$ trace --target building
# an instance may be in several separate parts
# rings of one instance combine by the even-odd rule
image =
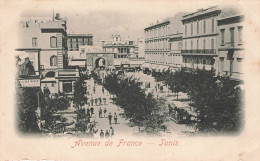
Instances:
[[[138,57],[138,53],[136,51],[137,45],[136,47],[135,41],[127,39],[122,39],[120,35],[112,35],[112,36],[111,40],[105,40],[101,41],[102,43],[102,47],[104,52],[109,52],[116,53],[116,58],[131,58],[135,57],[136,58]]]
[[[182,35],[184,34],[180,33],[177,33],[169,35],[169,48],[170,52],[169,57],[167,60],[167,64],[171,66],[173,70],[176,70],[181,68],[183,63],[181,52],[182,48]]]
[[[153,70],[156,72],[161,72],[164,70],[171,68],[175,70],[181,67],[182,65],[182,57],[181,53],[182,45],[182,35],[183,29],[181,20],[184,13],[179,13],[172,17],[167,18],[161,22],[157,21],[157,23],[150,26],[144,29],[145,31],[145,59],[146,63],[142,66],[145,68]]]
[[[165,21],[159,23],[157,20],[157,23],[150,26],[144,29],[145,31],[145,58],[146,62],[153,64],[155,65],[151,65],[151,69],[156,70],[154,69],[158,68],[158,65],[166,65],[167,58],[169,53],[168,40],[168,33],[170,26],[170,22],[169,20],[165,20]]]
[[[200,68],[200,69],[205,68],[206,70],[210,70],[213,68],[217,69],[214,65],[218,54],[218,45],[217,41],[219,33],[218,32],[217,19],[221,11],[219,7],[212,7],[205,9],[200,9],[196,12],[191,13],[183,16],[182,21],[184,29],[183,38],[183,48],[181,52],[183,59],[183,66],[189,68],[193,69]]]
[[[48,71],[54,71],[65,68],[67,65],[67,56],[66,35],[67,37],[66,30],[66,20],[62,19],[58,13],[55,18],[56,19],[45,21],[40,21],[36,20],[24,21],[19,24],[20,25],[19,30],[20,28],[19,34],[20,42],[19,46],[16,50],[27,54],[34,67],[36,73],[44,76]]]
[[[68,51],[79,51],[79,46],[90,45],[90,46],[93,45],[93,35],[91,34],[68,34],[67,37],[67,43]]]
[[[242,64],[244,57],[243,36],[242,38],[243,31],[243,27],[244,15],[243,15],[237,10],[233,8],[232,9],[228,8],[224,8],[222,12],[217,20],[217,24],[219,28],[219,32],[218,51],[219,52],[217,62],[218,67],[217,71],[220,76],[230,76],[230,78],[237,80],[241,80],[243,72],[242,69]]]
[[[60,92],[64,92],[68,94],[72,94],[73,90],[73,84],[79,77],[79,70],[75,69],[67,69],[68,65],[67,38],[67,34],[66,32],[67,28],[66,24],[66,20],[60,17],[60,14],[57,13],[56,16],[51,19],[43,21],[38,19],[33,20],[21,21],[19,29],[19,37],[20,41],[19,45],[16,50],[18,56],[28,57],[30,61],[34,68],[36,75],[38,75],[40,79],[39,83],[43,91],[48,88],[51,94],[53,94]]]

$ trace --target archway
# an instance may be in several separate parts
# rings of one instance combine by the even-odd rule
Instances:
[[[105,59],[103,58],[98,58],[97,60],[96,58],[95,64],[95,68],[99,68],[100,66],[100,68],[105,67],[106,63]]]
[[[55,72],[54,71],[50,71],[46,73],[45,77],[55,77]]]

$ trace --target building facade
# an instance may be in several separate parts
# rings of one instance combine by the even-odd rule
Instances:
[[[112,36],[111,40],[101,41],[102,43],[102,47],[104,52],[109,52],[116,53],[115,58],[124,58],[137,57],[138,53],[136,53],[137,47],[134,40],[125,39],[123,40],[120,35],[112,35]]]
[[[67,39],[67,46],[69,51],[79,51],[79,46],[90,45],[90,46],[93,45],[93,35],[91,34],[68,34]]]
[[[169,35],[169,48],[170,52],[169,56],[167,60],[168,61],[167,64],[171,66],[173,70],[176,70],[182,67],[183,62],[181,52],[183,43],[182,45],[182,33],[176,33],[174,34]]]
[[[145,31],[145,59],[147,63],[159,65],[166,65],[169,52],[168,41],[168,33],[170,22],[171,21],[167,20],[153,25],[152,25],[144,29]],[[158,66],[153,66],[156,67]]]
[[[20,24],[19,37],[20,41],[19,45],[16,50],[18,56],[28,57],[30,61],[34,68],[36,75],[38,75],[40,79],[40,86],[43,92],[46,91],[50,91],[50,94],[54,94],[60,92],[64,92],[71,95],[73,92],[73,84],[79,77],[79,71],[74,69],[68,69],[68,63],[67,34],[66,32],[67,28],[66,24],[66,20],[60,17],[60,14],[56,14],[56,16],[51,19],[43,21],[36,18],[35,20],[22,21]]]
[[[66,30],[66,21],[60,18],[58,13],[54,20],[44,21],[33,20],[22,22],[20,24],[20,36],[19,34],[20,42],[19,46],[16,50],[27,54],[31,61],[34,66],[36,73],[44,75],[49,71],[54,71],[65,68],[67,65],[67,54],[66,35],[67,37]]]
[[[218,47],[217,43],[218,39],[218,32],[217,19],[221,11],[218,7],[213,7],[205,9],[201,9],[196,12],[184,15],[182,21],[184,29],[183,38],[183,48],[181,52],[183,59],[183,66],[187,68],[191,68],[195,69],[198,68],[200,69],[205,68],[206,70],[210,70],[213,68],[218,69],[214,65],[216,60],[215,60],[218,54]]]
[[[226,14],[224,10],[223,12],[217,21],[219,29],[219,34],[218,49],[219,53],[218,58],[217,64],[218,62],[218,74],[221,76],[230,76],[230,78],[237,80],[241,80],[243,72],[242,69],[242,64],[244,57],[243,36],[242,38],[243,31],[243,27],[244,15],[242,15],[235,11],[230,14],[227,14]],[[230,13],[230,9],[229,12]]]

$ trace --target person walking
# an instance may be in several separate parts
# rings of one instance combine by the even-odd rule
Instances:
[[[104,117],[106,117],[106,115],[107,109],[105,107],[104,112]]]
[[[91,106],[93,106],[94,100],[95,99],[91,98]]]
[[[103,98],[103,102],[105,106],[106,103],[106,98]]]
[[[93,88],[93,92],[95,95],[96,90],[95,85]]]
[[[95,114],[94,113],[94,108],[92,106],[90,109],[91,115]]]
[[[103,104],[102,103],[102,99],[103,98],[99,97],[99,105]]]
[[[110,128],[110,135],[111,137],[114,136],[114,130],[112,126]]]
[[[117,114],[115,112],[114,117],[114,121],[116,125],[117,123]]]
[[[106,130],[105,137],[105,138],[109,138],[110,134],[109,134],[108,130]]]
[[[111,124],[112,116],[110,112],[108,116],[109,122],[110,126]]]
[[[102,92],[104,95],[104,87],[102,87]]]
[[[100,106],[99,113],[99,118],[103,117],[102,116],[102,110]]]
[[[102,129],[101,128],[100,137],[100,138],[104,138],[104,133]]]
[[[95,102],[95,103],[97,107],[98,100],[96,97]]]

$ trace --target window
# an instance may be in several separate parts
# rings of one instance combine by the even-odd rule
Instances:
[[[199,22],[197,22],[197,34],[199,34]]]
[[[230,28],[230,42],[234,42],[234,28]]]
[[[191,51],[193,48],[193,41],[191,39]]]
[[[211,49],[214,49],[214,39],[211,39]]]
[[[206,49],[206,40],[204,38],[203,43],[203,49]]]
[[[185,36],[187,36],[187,25],[185,25]]]
[[[199,48],[199,40],[197,40],[197,51]]]
[[[224,57],[220,57],[220,72],[223,72],[224,70]]]
[[[230,47],[234,47],[234,28],[230,28]]]
[[[242,31],[243,27],[241,26],[239,26],[238,29],[238,43],[241,44],[242,44]]]
[[[63,82],[63,91],[66,92],[72,92],[72,82]]]
[[[203,33],[206,33],[206,21],[204,21],[203,24],[204,28],[203,29]]]
[[[185,50],[187,50],[187,41],[185,41]]]
[[[51,83],[51,86],[54,87],[54,83]]]
[[[50,57],[50,66],[56,66],[57,64],[57,57],[54,55]]]
[[[193,34],[193,24],[191,24],[191,37]]]
[[[214,19],[212,19],[212,33],[214,33]]]
[[[32,38],[32,47],[37,47],[37,38]]]
[[[203,59],[203,64],[206,64],[206,59]]]
[[[57,38],[53,36],[50,38],[50,47],[52,48],[56,48],[57,46]]]
[[[221,46],[224,46],[225,44],[225,30],[223,29],[221,29]]]
[[[242,58],[237,58],[237,62],[242,62]]]

